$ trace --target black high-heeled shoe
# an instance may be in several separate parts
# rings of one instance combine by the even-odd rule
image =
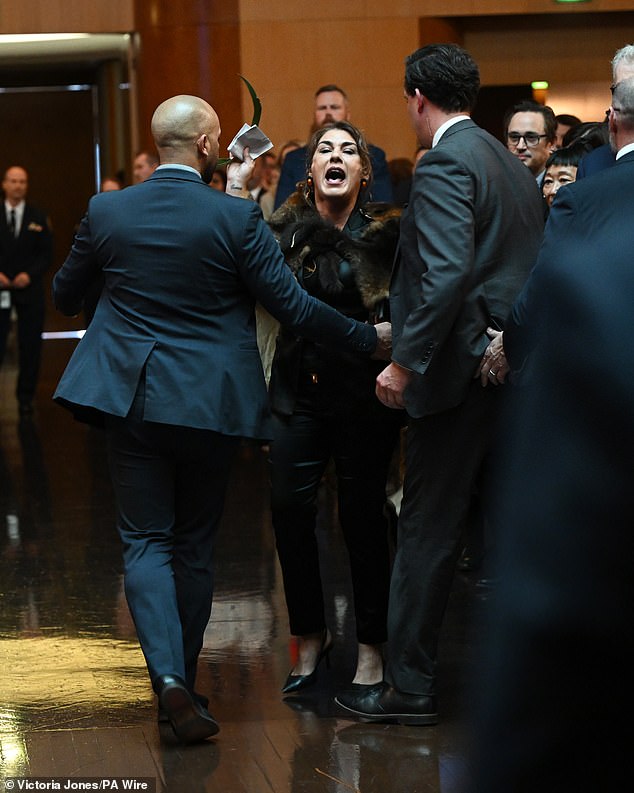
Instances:
[[[284,685],[281,690],[285,694],[293,693],[311,685],[316,681],[318,668],[322,660],[325,660],[327,668],[330,668],[330,660],[329,655],[332,649],[333,645],[332,637],[330,637],[326,628],[323,634],[320,649],[316,661],[315,667],[312,672],[306,675],[295,675],[291,670]]]

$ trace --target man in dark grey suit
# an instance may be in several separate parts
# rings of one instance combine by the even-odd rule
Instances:
[[[100,271],[105,284],[93,319],[67,367],[54,396],[79,417],[105,420],[111,469],[124,552],[126,594],[153,685],[179,739],[189,743],[215,734],[219,727],[205,708],[206,700],[194,692],[197,661],[211,609],[213,589],[213,538],[222,510],[230,462],[240,437],[270,438],[268,399],[256,341],[254,309],[256,299],[283,324],[293,326],[300,335],[340,344],[363,355],[375,351],[378,333],[389,329],[356,323],[311,297],[297,284],[256,204],[208,188],[218,158],[219,122],[214,110],[198,97],[176,96],[159,105],[152,119],[152,130],[161,164],[148,180],[124,190],[98,194],[92,198],[69,255],[53,282],[56,306],[66,314],[79,313],[86,290]],[[234,172],[246,164],[233,164],[229,171],[229,190]]]
[[[632,486],[632,450],[634,446],[634,339],[632,328],[634,296],[634,190],[634,78],[620,82],[614,89],[609,125],[616,155],[615,167],[560,189],[552,207],[538,260],[527,282],[530,292],[520,328],[507,327],[514,365],[530,350],[528,370],[514,397],[505,430],[505,451],[495,471],[497,499],[495,517],[505,529],[499,536],[499,583],[484,647],[483,668],[473,687],[479,705],[473,733],[473,783],[469,791],[484,793],[626,790],[631,786],[631,732],[620,727],[631,689],[634,658],[633,561],[634,492]],[[519,359],[515,357],[518,330],[526,337]]]
[[[406,60],[405,97],[410,118],[421,143],[432,148],[416,167],[410,202],[401,219],[400,257],[393,272],[390,299],[393,333],[393,361],[377,378],[377,396],[387,405],[408,410],[406,468],[388,615],[388,657],[384,683],[368,691],[338,695],[337,702],[366,721],[394,720],[409,724],[434,724],[437,720],[436,687],[437,643],[471,498],[478,486],[498,414],[501,389],[483,388],[474,376],[487,343],[486,326],[501,326],[535,259],[544,228],[541,196],[530,171],[497,140],[476,126],[469,116],[479,89],[479,70],[469,55],[457,45],[430,45],[415,52]]]

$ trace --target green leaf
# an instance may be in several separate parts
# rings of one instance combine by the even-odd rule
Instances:
[[[261,103],[253,87],[247,79],[243,76],[239,75],[246,85],[250,94],[253,104],[253,117],[250,125],[258,125],[260,120],[262,109]]]

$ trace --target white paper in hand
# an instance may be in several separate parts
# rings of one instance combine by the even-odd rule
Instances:
[[[242,161],[244,148],[249,148],[251,157],[255,159],[260,155],[273,147],[273,144],[267,136],[261,131],[257,125],[253,125],[243,124],[243,125],[227,148],[231,156]]]

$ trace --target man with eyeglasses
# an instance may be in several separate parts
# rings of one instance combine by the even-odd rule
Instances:
[[[534,176],[540,188],[544,174],[546,161],[555,147],[557,124],[556,118],[551,108],[530,100],[526,100],[517,104],[508,111],[504,119],[505,141],[508,149],[526,165]]]

